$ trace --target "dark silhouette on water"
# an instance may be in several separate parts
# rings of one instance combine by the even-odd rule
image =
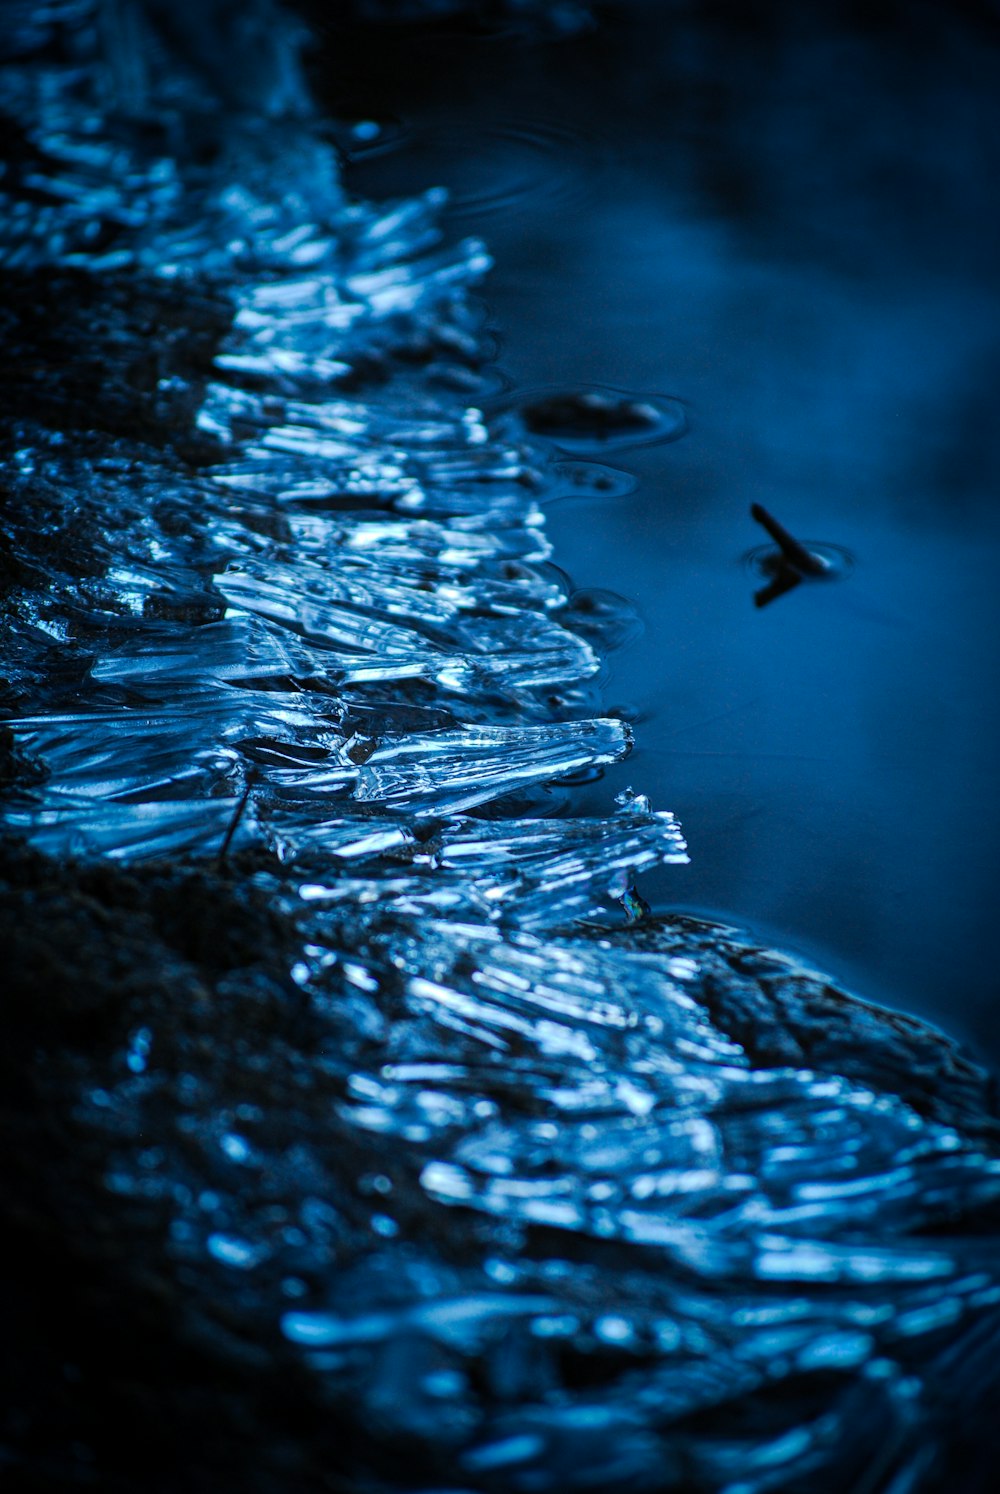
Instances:
[[[764,527],[778,545],[786,561],[804,576],[818,577],[827,575],[829,570],[828,563],[820,556],[808,550],[798,541],[758,502],[751,506],[751,516]]]
[[[809,550],[797,540],[760,503],[754,503],[750,510],[751,516],[766,530],[778,547],[777,552],[760,558],[760,567],[772,577],[766,586],[757,590],[754,595],[755,605],[760,609],[793,589],[806,579],[828,579],[831,573],[830,564],[821,555]]]

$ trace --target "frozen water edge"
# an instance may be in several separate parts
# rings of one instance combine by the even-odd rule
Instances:
[[[78,393],[58,354],[11,444],[9,530],[19,589],[9,612],[9,724],[20,750],[46,774],[7,803],[6,825],[54,856],[143,861],[260,843],[278,854],[254,865],[253,886],[296,933],[287,983],[308,1005],[308,1026],[259,1053],[282,1114],[253,1103],[235,1014],[211,1017],[212,1065],[199,1056],[201,1013],[174,1013],[149,996],[122,1046],[90,1062],[76,1098],[78,1123],[106,1140],[108,1193],[160,1201],[166,1254],[192,1314],[219,1300],[251,1339],[280,1331],[332,1399],[360,1423],[372,1466],[393,1439],[472,1489],[844,1487],[857,1463],[874,1489],[929,1487],[951,1413],[941,1383],[976,1334],[994,1332],[1000,1289],[988,1225],[1000,1201],[1000,1166],[982,1078],[936,1035],[839,996],[817,977],[722,930],[672,920],[621,933],[572,925],[614,907],[636,870],[687,855],[676,823],[635,795],[602,821],[541,816],[544,784],[627,752],[628,727],[597,713],[595,647],[574,632],[558,573],[548,568],[536,453],[498,438],[469,396],[480,374],[476,323],[464,291],[488,265],[481,245],[438,246],[434,196],[382,210],[346,204],[308,122],[271,123],[270,157],[253,134],[208,171],[122,145],[81,102],[79,76],[23,68],[4,94],[44,162],[10,198],[5,261],[33,279],[66,271],[123,277],[162,311],[174,347],[129,433],[76,436],[62,422]],[[141,334],[127,288],[91,334],[110,386],[129,383]],[[256,985],[235,976],[224,995],[234,1014],[251,1011]],[[213,342],[210,374],[184,362],[195,336]]]
[[[45,625],[54,587],[25,593],[20,610],[23,676],[33,676],[31,649],[84,661],[90,686],[75,693],[76,711],[39,717],[31,688],[12,691],[34,714],[11,718],[11,729],[48,775],[6,817],[52,853],[154,856],[169,848],[219,850],[221,805],[252,801],[239,826],[293,857],[302,846],[318,854],[330,820],[376,805],[417,820],[447,818],[624,756],[632,740],[624,722],[582,718],[573,696],[600,667],[594,647],[572,630],[562,579],[545,565],[547,554],[531,452],[494,439],[474,405],[430,392],[428,377],[398,373],[359,394],[342,392],[371,357],[475,371],[482,360],[464,291],[489,264],[477,242],[440,249],[433,217],[439,194],[377,211],[343,203],[333,161],[298,122],[288,124],[287,157],[248,161],[243,146],[211,172],[135,157],[104,139],[75,96],[79,80],[41,69],[35,98],[16,75],[35,150],[56,160],[74,223],[110,218],[114,251],[45,235],[47,212],[11,211],[7,262],[83,266],[100,275],[113,268],[187,281],[211,275],[231,307],[192,424],[218,453],[194,472],[149,469],[131,486],[126,519],[96,464],[64,451],[60,432],[28,431],[15,457],[14,557],[32,555],[38,482],[55,494],[55,509],[87,510],[102,532],[87,585],[68,573],[58,599],[60,638]],[[563,847],[555,880],[573,886],[563,910],[553,884],[550,919],[605,906],[637,827],[635,810],[596,829],[571,867]],[[397,731],[392,700],[367,708],[366,687],[415,685],[437,729]],[[646,815],[637,865],[680,859],[684,846],[669,814]],[[518,919],[515,884],[489,892],[505,919]],[[545,899],[546,875],[535,849],[532,871],[534,921]],[[289,186],[284,160],[304,154],[307,170]],[[99,709],[107,686],[126,692],[116,710]],[[181,814],[177,800],[212,800],[211,810]],[[421,857],[423,878],[447,879],[442,865]],[[522,836],[537,849],[546,831],[529,821]]]

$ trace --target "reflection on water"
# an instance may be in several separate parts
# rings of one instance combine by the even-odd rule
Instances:
[[[888,4],[875,14],[777,5],[740,16],[683,4],[632,3],[618,8],[598,33],[553,52],[435,38],[403,77],[390,54],[360,84],[335,67],[332,94],[390,92],[412,127],[464,139],[494,118],[537,111],[594,141],[587,205],[570,214],[529,197],[488,225],[497,263],[486,291],[504,338],[502,364],[517,386],[619,384],[634,390],[669,389],[690,405],[691,432],[675,446],[632,450],[621,463],[641,481],[637,493],[550,510],[558,560],[580,581],[596,580],[635,600],[647,624],[645,640],[614,661],[610,690],[645,722],[629,773],[681,811],[695,855],[685,876],[655,889],[667,904],[725,910],[817,953],[856,986],[939,1018],[1000,1053],[993,906],[1000,824],[995,775],[1000,720],[999,445],[992,409],[1000,360],[997,180],[996,23],[979,12]],[[746,513],[755,501],[858,562],[848,585],[795,589],[778,604],[750,614],[739,564],[754,536]],[[369,194],[397,188],[408,176],[405,153],[351,179]],[[421,155],[420,171],[447,185],[452,157]]]
[[[748,554],[745,561],[765,583],[754,592],[754,603],[759,608],[768,605],[806,581],[830,582],[845,577],[853,566],[853,558],[842,548],[815,541],[799,541],[761,505],[754,503],[749,513],[768,533],[774,543],[769,547],[759,547]]]

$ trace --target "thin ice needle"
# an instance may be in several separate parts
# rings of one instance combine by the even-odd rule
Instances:
[[[220,868],[225,862],[232,841],[249,801],[253,786],[253,780],[248,777],[243,793],[234,811],[218,854],[217,863]]]

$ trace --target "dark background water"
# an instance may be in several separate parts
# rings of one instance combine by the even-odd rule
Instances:
[[[502,341],[500,365],[516,385],[596,383],[677,396],[688,403],[692,429],[681,442],[608,454],[641,480],[628,497],[558,501],[549,511],[556,558],[578,582],[611,588],[634,600],[646,624],[642,637],[612,659],[604,698],[637,720],[638,749],[627,764],[581,794],[580,806],[601,813],[628,782],[683,819],[693,860],[642,889],[654,904],[725,915],[809,956],[863,993],[926,1016],[1000,1056],[996,918],[1000,704],[1000,430],[994,410],[1000,371],[999,27],[986,11],[939,6],[773,7],[736,21],[726,9],[636,2],[611,10],[591,36],[542,44],[508,32],[400,31],[394,39],[326,22],[315,64],[328,102],[342,117],[385,122],[391,152],[361,141],[347,176],[352,191],[376,198],[447,185],[454,233],[483,233],[497,260],[484,295]],[[759,611],[745,554],[765,539],[747,513],[759,500],[803,538],[847,547],[854,567],[842,581],[802,586]]]

